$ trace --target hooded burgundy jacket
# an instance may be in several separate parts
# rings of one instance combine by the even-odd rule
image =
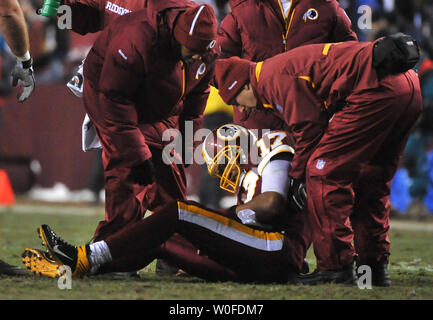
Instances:
[[[208,94],[209,81],[213,67],[209,63],[203,70],[202,61],[186,65],[182,64],[172,33],[175,21],[179,14],[186,9],[197,4],[186,0],[166,0],[164,1],[148,1],[146,8],[115,19],[100,35],[87,56],[84,67],[84,77],[92,89],[102,94],[103,98],[99,100],[98,108],[104,119],[104,125],[112,130],[113,134],[112,144],[129,164],[128,159],[135,163],[148,159],[151,155],[147,145],[161,147],[170,141],[162,141],[162,135],[165,129],[176,128],[186,120],[193,120],[195,130],[200,126]],[[211,61],[213,53],[208,57]]]
[[[217,41],[221,48],[221,58],[236,56],[256,62],[261,61],[300,46],[309,44],[348,41],[357,41],[357,36],[351,29],[351,21],[336,0],[293,0],[287,16],[284,16],[280,0],[230,0],[231,12],[224,19],[219,29]],[[271,113],[264,111],[249,110],[241,113],[235,107],[234,112],[234,122],[241,124],[252,129],[277,129],[281,124]]]
[[[380,98],[380,90],[373,90],[380,85],[376,72],[372,66],[372,51],[374,42],[346,42],[338,44],[317,44],[300,47],[266,60],[262,63],[251,64],[250,73],[250,80],[257,96],[265,107],[273,109],[289,126],[295,140],[295,155],[293,159],[290,175],[298,179],[304,178],[306,164],[314,147],[318,143],[327,127],[329,119],[342,101],[353,104],[365,102],[365,100]],[[372,93],[367,95],[369,89]]]

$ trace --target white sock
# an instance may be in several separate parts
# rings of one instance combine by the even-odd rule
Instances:
[[[103,264],[112,261],[112,257],[108,246],[105,242],[106,241],[99,241],[92,244],[90,244],[90,255],[89,259],[91,264],[91,274],[92,274],[96,273],[102,263]]]

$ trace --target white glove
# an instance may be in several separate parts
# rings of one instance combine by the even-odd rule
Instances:
[[[85,153],[86,152],[96,149],[102,149],[102,147],[99,140],[95,129],[93,124],[87,114],[86,113],[82,126],[82,149]]]
[[[13,68],[12,75],[13,81],[12,83],[15,88],[18,84],[18,79],[21,83],[22,91],[17,94],[17,98],[19,102],[22,102],[29,98],[33,92],[35,88],[35,81],[33,73],[32,60],[30,57],[30,60],[25,61],[21,63],[18,62],[14,69]]]

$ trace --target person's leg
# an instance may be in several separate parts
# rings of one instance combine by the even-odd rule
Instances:
[[[177,266],[188,274],[196,276],[209,281],[237,281],[239,277],[236,272],[210,258],[203,252],[194,245],[176,232],[172,237],[161,246],[161,256],[169,265]]]
[[[94,241],[98,241],[132,223],[135,223],[143,218],[143,210],[136,196],[132,182],[128,178],[130,172],[130,168],[115,168],[110,170],[105,170],[105,209],[106,213],[105,220],[100,222],[97,227],[94,236]]]
[[[205,255],[190,242],[175,232],[171,237],[160,246],[149,250],[147,254],[134,253],[115,260],[109,263],[102,265],[97,272],[101,274],[113,272],[125,272],[134,271],[142,268],[146,266],[155,259],[162,259],[167,263],[173,266],[176,266],[191,275],[193,275],[209,281],[236,281],[238,278],[235,272],[214,261]]]
[[[155,168],[155,181],[150,185],[143,187],[133,184],[128,177],[130,173],[130,168],[123,166],[118,159],[113,161],[108,137],[109,133],[105,127],[101,124],[101,115],[94,109],[97,104],[98,99],[98,95],[89,85],[85,83],[84,88],[84,97],[87,112],[94,125],[103,149],[103,155],[102,155],[105,178],[105,194],[106,220],[100,222],[94,234],[94,240],[97,241],[119,230],[129,224],[141,220],[148,210],[153,211],[176,199],[186,199],[186,178],[183,164],[168,164],[164,163],[161,149],[154,147],[149,147],[152,154],[152,161]]]
[[[17,276],[24,276],[28,275],[28,273],[26,269],[21,268],[17,266],[11,265],[0,259],[0,275]]]
[[[267,232],[255,229],[242,224],[229,213],[223,215],[219,212],[208,209],[195,202],[179,202],[178,216],[181,223],[178,233],[195,245],[204,254],[218,263],[236,272],[240,281],[275,282],[285,282],[295,273],[299,271],[297,266],[301,265],[304,257],[300,257],[299,250],[299,245],[295,240],[277,232]]]
[[[362,168],[359,180],[354,185],[354,189],[356,196],[353,212],[350,218],[352,227],[354,231],[354,243],[357,255],[357,265],[368,264],[379,261],[381,258],[389,256],[390,252],[390,243],[388,235],[389,229],[389,220],[390,204],[389,200],[390,188],[390,181],[384,179],[384,168],[379,166],[366,165]]]
[[[298,270],[302,270],[306,267],[304,265],[307,252],[311,245],[312,241],[311,226],[309,220],[309,214],[306,207],[302,212],[294,213],[290,211],[288,220],[284,223],[285,227],[284,229],[285,237],[289,239],[293,247],[292,251],[294,255],[292,259]]]
[[[188,254],[183,258],[178,254],[170,254],[166,251],[172,251],[167,246],[178,245],[179,241],[163,245],[162,250],[167,252],[161,254],[166,258],[179,264],[178,266],[192,275],[214,280],[263,281],[286,281],[291,273],[296,269],[292,260],[298,256],[294,251],[294,244],[279,233],[271,233],[252,229],[236,221],[223,216],[216,212],[206,209],[195,203],[179,201],[170,204],[146,218],[105,239],[111,254],[113,262],[117,260],[139,255],[141,261],[150,261],[154,258],[158,248],[169,239],[176,232],[193,244],[194,247],[188,245],[184,247]],[[194,253],[195,258],[190,259],[193,247],[200,249],[200,254]],[[140,269],[143,265],[136,265]]]
[[[351,217],[351,223],[355,233],[354,242],[357,254],[357,264],[372,266],[374,282],[379,285],[389,285],[390,281],[387,272],[387,268],[390,252],[389,229],[390,203],[389,199],[391,182],[396,172],[410,134],[421,111],[421,97],[415,88],[413,96],[402,97],[390,103],[400,104],[406,107],[382,146],[380,151],[367,163],[362,166],[361,173],[358,180],[354,185],[356,200],[353,213]]]
[[[311,219],[313,230],[313,242],[319,270],[338,270],[353,262],[355,251],[352,244],[353,232],[349,219],[353,211],[355,200],[355,192],[352,184],[357,181],[361,170],[361,164],[370,162],[381,149],[392,132],[392,128],[402,126],[400,122],[407,107],[407,102],[413,95],[414,89],[412,83],[403,75],[395,76],[391,85],[383,85],[379,88],[364,92],[358,96],[349,97],[348,101],[349,105],[334,115],[325,133],[308,162],[307,169],[307,178],[308,206],[311,213]]]
[[[102,159],[104,169],[105,189],[105,220],[100,222],[97,227],[94,234],[94,241],[97,241],[121,229],[128,224],[141,220],[143,216],[140,202],[136,197],[136,191],[132,182],[128,177],[130,173],[130,168],[124,166],[121,161],[114,159],[113,152],[115,152],[110,145],[110,135],[109,131],[103,124],[103,117],[98,109],[99,93],[92,88],[88,82],[84,83],[84,99],[86,111],[89,117],[92,121],[100,141],[103,148]]]
[[[104,176],[104,170],[102,162],[102,150],[95,150],[94,153],[94,159],[90,173],[89,188],[92,192],[93,193],[95,198],[94,202],[96,203],[100,203],[100,191],[104,189],[104,183],[105,185]]]
[[[150,151],[152,152],[152,158],[155,169],[155,181],[152,185],[142,190],[138,195],[138,197],[141,201],[143,208],[150,211],[155,211],[166,205],[166,204],[175,200],[186,200],[186,178],[184,165],[180,163],[165,163],[162,150],[154,147],[150,147]]]
[[[137,196],[142,205],[143,214],[150,213],[155,211],[165,206],[166,204],[176,200],[186,200],[186,177],[184,165],[181,163],[168,163],[167,159],[163,157],[163,152],[160,148],[150,147],[153,156],[152,157],[155,169],[155,182],[150,186],[148,186],[141,191]],[[173,266],[162,258],[158,258],[156,269],[156,273],[161,275],[174,274],[178,272],[178,268]],[[175,237],[170,242],[176,242]]]

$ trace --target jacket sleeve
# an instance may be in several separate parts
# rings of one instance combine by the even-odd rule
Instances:
[[[335,7],[335,14],[336,20],[332,34],[332,38],[330,42],[358,41],[358,38],[356,34],[352,29],[352,23],[350,19],[343,8],[341,8],[339,4],[335,1],[334,5]]]
[[[117,38],[111,39],[104,61],[98,85],[100,91],[99,100],[102,125],[107,131],[109,150],[113,159],[117,158],[126,166],[131,167],[136,164],[143,162],[151,157],[151,153],[144,137],[138,127],[138,116],[134,99],[144,77],[144,60],[142,54],[129,39],[120,33]]]
[[[179,128],[184,139],[183,144],[183,158],[186,164],[191,164],[191,157],[195,149],[201,142],[200,140],[196,141],[194,138],[195,134],[202,126],[205,108],[210,91],[209,81],[212,73],[208,72],[205,77],[201,80],[196,89],[187,96],[184,102],[184,106],[179,118]],[[193,136],[190,138],[185,135],[188,133],[186,126],[188,122],[192,127],[192,132]]]
[[[233,56],[241,56],[242,50],[242,43],[240,34],[238,29],[236,23],[235,19],[231,13],[228,13],[220,25],[217,35],[217,44],[221,51],[220,58],[227,58]]]
[[[305,179],[305,173],[306,165],[315,147],[320,140],[328,125],[328,117],[327,113],[323,107],[323,102],[315,94],[309,82],[303,79],[287,76],[286,83],[290,83],[285,91],[285,96],[281,98],[285,100],[284,111],[284,118],[292,134],[294,141],[294,147],[295,153],[292,162],[292,168],[290,174],[293,178],[303,180]]]
[[[84,35],[88,33],[92,33],[100,31],[104,28],[103,18],[105,7],[105,1],[101,0],[64,0],[63,4],[70,6],[72,13],[72,30],[77,33]]]

